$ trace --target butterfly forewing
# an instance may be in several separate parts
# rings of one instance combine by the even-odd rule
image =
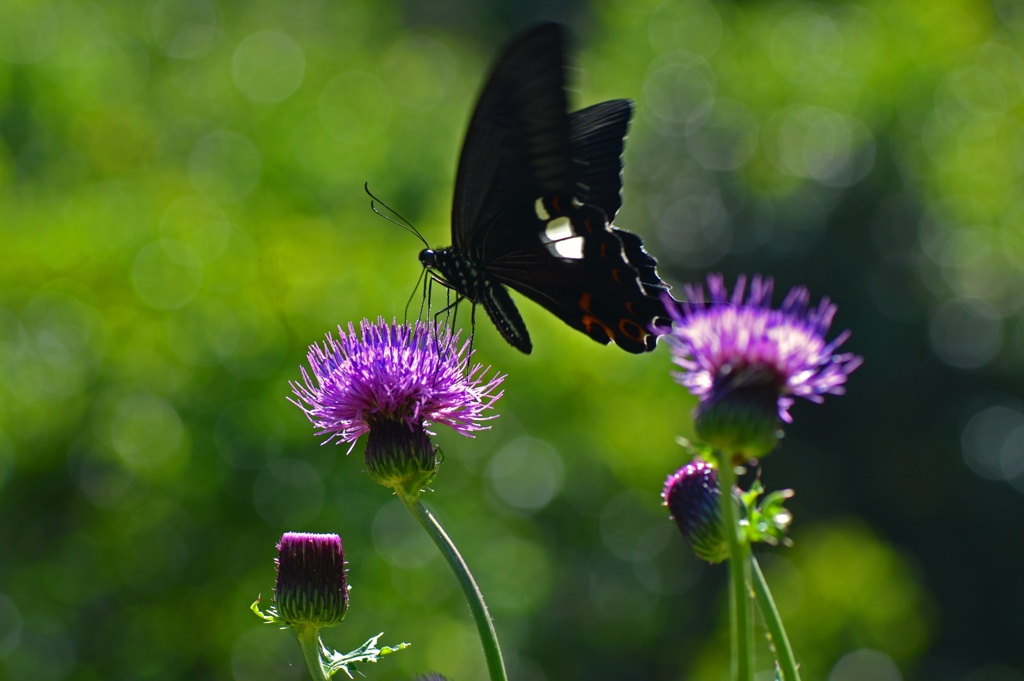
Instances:
[[[545,24],[528,33],[510,46],[500,59],[481,95],[470,122],[460,157],[453,204],[452,233],[454,246],[462,252],[478,253],[486,241],[488,229],[496,229],[495,219],[511,205],[532,200],[544,194],[573,193],[576,174],[569,141],[569,126],[564,85],[565,77],[563,35],[558,24]]]

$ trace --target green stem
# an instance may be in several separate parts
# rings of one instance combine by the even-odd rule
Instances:
[[[729,555],[730,603],[730,630],[732,645],[732,658],[733,678],[737,681],[753,681],[753,655],[754,651],[753,622],[750,594],[748,586],[751,555],[746,533],[741,530],[737,506],[733,498],[732,491],[736,483],[736,473],[728,454],[719,452],[719,487]]]
[[[437,521],[418,498],[413,498],[396,488],[397,495],[425,529],[447,560],[462,588],[476,623],[486,659],[491,681],[508,681],[496,633],[481,592],[468,567],[451,540]]]
[[[776,658],[779,664],[783,681],[799,681],[800,677],[794,655],[780,615],[763,574],[756,559],[752,558],[751,563],[754,592],[761,612],[764,617]]]
[[[313,625],[306,624],[296,627],[299,642],[308,668],[314,681],[328,681],[329,677],[324,668],[320,651],[322,646],[318,631],[321,628]]]

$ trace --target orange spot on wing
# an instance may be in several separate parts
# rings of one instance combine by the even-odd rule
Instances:
[[[591,334],[595,326],[600,327],[610,339],[614,340],[616,336],[615,332],[607,325],[592,315],[589,314],[582,316],[581,321],[587,333]]]
[[[639,341],[642,341],[649,333],[639,324],[631,319],[623,318],[619,320],[619,328],[622,333],[629,338]]]
[[[614,330],[591,313],[592,296],[588,293],[584,292],[581,296],[578,303],[580,308],[586,313],[581,318],[581,323],[585,331],[592,337],[596,326],[602,329],[609,339],[615,340],[616,334]]]

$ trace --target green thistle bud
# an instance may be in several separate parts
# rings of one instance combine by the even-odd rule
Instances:
[[[698,436],[720,451],[731,454],[733,463],[740,464],[764,456],[773,450],[781,436],[782,422],[778,414],[778,381],[770,372],[749,368],[740,376],[726,375],[707,397],[699,405],[695,414],[695,425]]]
[[[365,453],[366,471],[372,479],[383,486],[402,491],[415,499],[436,475],[440,462],[437,448],[432,443],[426,430],[422,425],[387,419],[373,421],[370,428]]]

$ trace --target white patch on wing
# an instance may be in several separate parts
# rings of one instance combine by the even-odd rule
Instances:
[[[572,259],[583,259],[583,237],[573,237],[551,243],[548,247],[557,255],[563,258]]]
[[[561,217],[550,222],[544,232],[540,234],[541,239],[547,246],[550,252],[555,256],[568,259],[583,259],[583,237],[576,235],[569,218]]]
[[[538,198],[535,202],[535,212],[539,220],[546,221],[550,219],[550,215],[545,207],[543,198]]]
[[[563,216],[550,221],[541,237],[545,243],[550,243],[569,238],[574,237],[575,235],[570,219]]]

